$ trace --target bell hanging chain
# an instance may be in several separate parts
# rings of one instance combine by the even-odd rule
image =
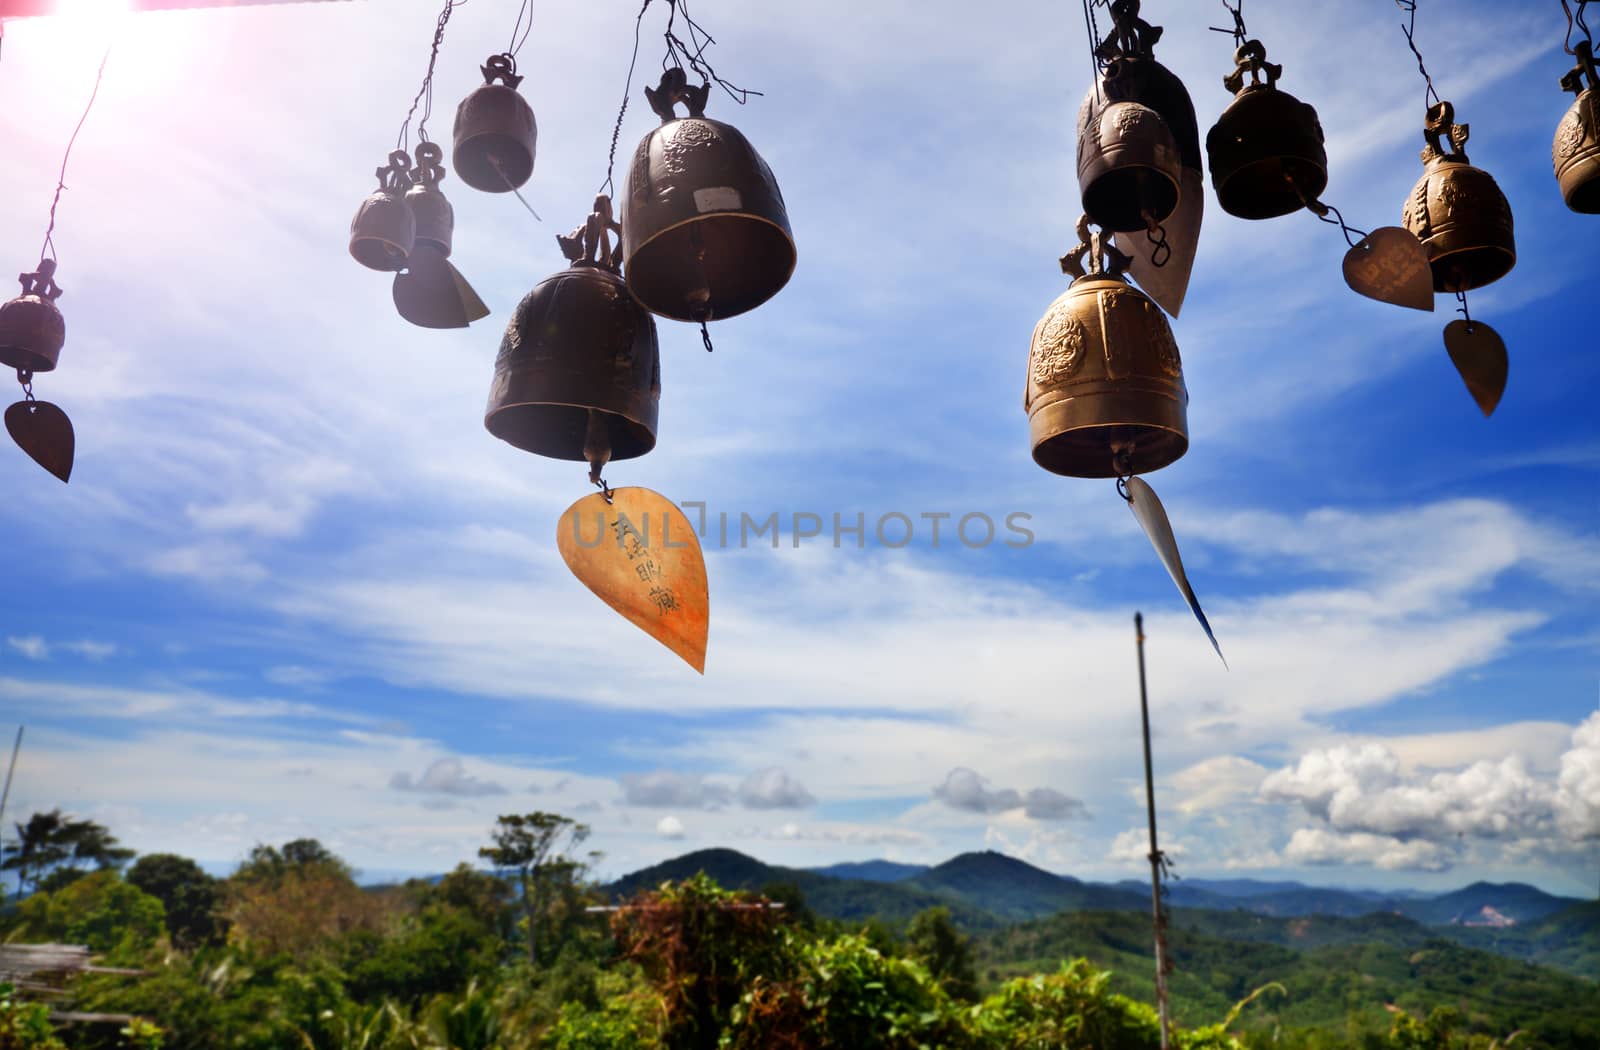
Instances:
[[[1225,27],[1207,27],[1210,31],[1228,34],[1233,37],[1236,48],[1244,46],[1248,39],[1248,31],[1242,13],[1242,6],[1243,0],[1238,0],[1234,3],[1230,3],[1226,0],[1221,0],[1222,4],[1232,17],[1234,24],[1231,28]]]
[[[1564,49],[1567,54],[1576,56],[1578,53],[1571,41],[1572,32],[1575,25],[1583,35],[1584,42],[1588,43],[1592,52],[1593,42],[1591,32],[1585,18],[1586,10],[1590,0],[1578,0],[1577,9],[1575,16],[1567,0],[1561,0],[1561,5],[1567,20],[1567,29],[1564,41]]]
[[[1417,0],[1395,0],[1397,7],[1408,15],[1408,21],[1401,26],[1409,48],[1417,61],[1417,67],[1426,84],[1425,99],[1428,105],[1437,105],[1441,99],[1426,68],[1423,57],[1415,42],[1415,29]]]
[[[431,117],[433,98],[433,81],[437,60],[447,24],[453,11],[463,0],[447,0],[437,19],[425,76],[397,135],[396,149],[409,150],[411,122],[417,111],[419,104],[423,104],[423,113],[417,128],[419,142],[429,142],[426,131],[427,120]]]

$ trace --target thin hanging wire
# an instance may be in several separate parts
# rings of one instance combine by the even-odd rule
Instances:
[[[1468,310],[1467,298],[1465,290],[1457,290],[1455,294],[1459,305],[1456,312],[1462,314],[1465,319],[1468,333],[1471,334],[1474,329],[1474,323]]]
[[[640,36],[643,17],[653,0],[644,0],[636,17],[634,42],[621,105],[615,121],[609,149],[606,176],[597,193],[601,195],[613,195],[615,191],[613,179],[616,151],[622,125],[631,96],[633,79],[640,45]]]
[[[1426,83],[1425,98],[1428,106],[1436,105],[1441,101],[1425,65],[1423,57],[1414,40],[1417,0],[1395,0],[1397,7],[1408,15],[1408,22],[1403,24],[1401,28],[1406,38],[1408,46],[1417,60],[1418,69]]]
[[[49,220],[40,255],[42,260],[47,255],[53,262],[56,258],[56,250],[53,240],[53,232],[56,221],[56,213],[62,193],[65,189],[65,177],[68,163],[73,147],[96,100],[108,59],[112,50],[109,44],[99,64],[90,97],[71,136],[64,152],[58,177],[58,182],[49,212]]]
[[[1585,10],[1590,0],[1578,0],[1576,16],[1568,4],[1568,0],[1561,0],[1561,4],[1567,20],[1567,30],[1564,45],[1564,49],[1567,54],[1575,56],[1576,52],[1572,44],[1572,32],[1575,24],[1582,33],[1585,40],[1589,42],[1592,50],[1593,44],[1591,32],[1585,18]]]
[[[433,100],[433,80],[437,60],[447,24],[454,9],[465,4],[469,0],[446,0],[436,23],[427,70],[421,86],[411,105],[397,137],[396,149],[409,151],[411,123],[420,103],[423,108],[422,117],[417,127],[419,142],[430,142],[426,133],[426,124],[431,115]]]
[[[531,32],[532,24],[531,0],[523,0],[511,36],[511,41],[506,53],[514,59],[522,48]]]
[[[664,36],[667,46],[662,65],[664,71],[674,65],[686,66],[700,77],[704,84],[715,83],[734,101],[741,105],[746,104],[750,96],[761,96],[763,92],[739,87],[719,77],[705,56],[706,49],[717,42],[692,17],[688,10],[688,0],[669,0],[669,20]],[[687,43],[673,32],[680,13],[689,38]]]
[[[1243,0],[1238,0],[1231,4],[1226,0],[1221,0],[1222,4],[1232,17],[1234,24],[1231,28],[1221,27],[1208,27],[1210,31],[1228,34],[1232,35],[1236,48],[1244,45],[1248,38],[1248,33],[1242,13]]]

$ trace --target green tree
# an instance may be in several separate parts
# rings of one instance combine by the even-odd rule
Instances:
[[[913,917],[907,928],[907,941],[910,954],[924,965],[950,996],[969,1001],[977,998],[977,980],[971,943],[954,925],[948,908],[942,905],[927,909]]]
[[[478,855],[503,872],[516,874],[527,932],[528,954],[531,966],[538,966],[537,936],[539,926],[551,901],[559,895],[563,886],[575,883],[587,869],[587,863],[566,855],[587,840],[591,828],[566,817],[542,811],[524,815],[501,815],[492,834],[494,846],[479,848]]]
[[[93,821],[72,819],[58,808],[46,813],[33,813],[26,823],[15,824],[16,837],[5,844],[6,857],[0,870],[18,872],[19,895],[43,889],[50,890],[61,888],[75,876],[66,874],[47,886],[44,881],[57,869],[78,873],[87,865],[99,870],[120,867],[134,856],[134,851],[117,845],[117,839],[103,826]]]
[[[42,1004],[24,1002],[16,998],[14,985],[0,982],[0,1050],[67,1050],[66,1045],[57,1038],[48,1020],[49,1008]]]
[[[161,902],[125,882],[113,871],[101,871],[87,875],[54,893],[35,893],[17,907],[21,930],[25,937],[85,945],[95,952],[109,952],[119,948],[136,951],[151,947],[164,929],[164,913]]]
[[[125,877],[130,884],[161,901],[165,909],[167,927],[173,946],[185,950],[221,943],[226,934],[226,925],[219,914],[223,901],[220,881],[206,873],[193,860],[173,854],[157,853],[143,856],[131,866]]]

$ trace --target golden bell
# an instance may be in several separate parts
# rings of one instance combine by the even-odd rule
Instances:
[[[459,104],[454,124],[452,164],[462,181],[476,190],[493,193],[509,192],[525,184],[533,172],[538,131],[532,109],[517,89],[523,78],[515,74],[515,60],[509,53],[491,56],[480,70],[486,80]]]
[[[628,290],[648,309],[670,319],[700,322],[731,317],[757,307],[782,289],[795,269],[796,251],[782,194],[768,165],[735,127],[703,117],[709,86],[689,87],[681,68],[667,70],[658,89],[644,89],[662,123],[639,144],[628,176],[622,225],[623,250]],[[691,115],[678,119],[673,107],[681,100]]]
[[[572,266],[543,280],[519,303],[507,327],[497,359],[484,424],[493,435],[521,449],[552,458],[597,463],[643,456],[655,446],[660,394],[659,353],[654,319],[629,294],[608,243],[609,201],[601,197],[587,227],[559,240]]]
[[[1115,231],[1149,230],[1169,218],[1180,200],[1180,160],[1175,140],[1162,118],[1152,109],[1137,102],[1125,101],[1104,103],[1092,92],[1080,110],[1078,137],[1078,173],[1083,209],[1094,224]]]
[[[1464,150],[1470,132],[1467,124],[1455,124],[1452,104],[1444,100],[1428,108],[1424,134],[1428,144],[1420,154],[1426,168],[1403,207],[1402,224],[1420,240],[1428,253],[1436,292],[1462,292],[1487,285],[1510,272],[1516,260],[1511,207],[1490,174],[1471,165]],[[1440,144],[1443,135],[1451,148],[1448,153]]]
[[[1564,76],[1561,82],[1563,89],[1574,93],[1577,97],[1558,126],[1552,146],[1553,165],[1565,202],[1572,211],[1589,214],[1600,214],[1600,79],[1590,42],[1584,39],[1573,48],[1578,58],[1578,66]]]
[[[349,249],[352,256],[363,265],[378,271],[391,272],[403,269],[414,244],[416,224],[412,211],[404,198],[411,185],[410,157],[404,150],[396,150],[390,154],[389,166],[376,169],[380,188],[365,199],[352,222]]]
[[[1129,260],[1099,232],[1090,233],[1086,216],[1077,224],[1081,244],[1061,260],[1063,271],[1076,276],[1069,289],[1051,304],[1034,330],[1030,349],[1024,408],[1028,413],[1034,461],[1052,473],[1085,478],[1116,477],[1153,471],[1178,460],[1187,450],[1186,393],[1178,348],[1162,309],[1120,275]]]
[[[54,301],[62,294],[62,289],[54,283],[55,259],[41,259],[37,272],[19,275],[22,294],[0,305],[0,364],[24,372],[46,372],[55,369],[65,340],[64,318]]]
[[[1224,86],[1236,95],[1207,136],[1206,147],[1214,189],[1222,209],[1244,219],[1266,219],[1293,213],[1320,196],[1328,181],[1324,134],[1314,108],[1276,87],[1282,66],[1267,62],[1262,43],[1252,39],[1236,50],[1236,69],[1224,78]]]

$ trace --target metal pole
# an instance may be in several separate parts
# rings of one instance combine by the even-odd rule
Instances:
[[[1160,1026],[1160,1050],[1168,1050],[1170,1043],[1167,980],[1167,952],[1161,894],[1161,853],[1158,847],[1154,796],[1150,730],[1144,658],[1144,640],[1141,613],[1136,613],[1135,618],[1143,741],[1144,766],[1149,834],[1149,856],[1152,872],[1152,908],[1154,932],[1156,972],[1155,985]]]
[[[4,863],[4,814],[10,791],[15,767],[25,726],[19,726],[3,789],[0,793],[0,864]],[[0,886],[0,904],[4,901],[4,889]],[[21,874],[19,870],[19,895],[21,891]]]

